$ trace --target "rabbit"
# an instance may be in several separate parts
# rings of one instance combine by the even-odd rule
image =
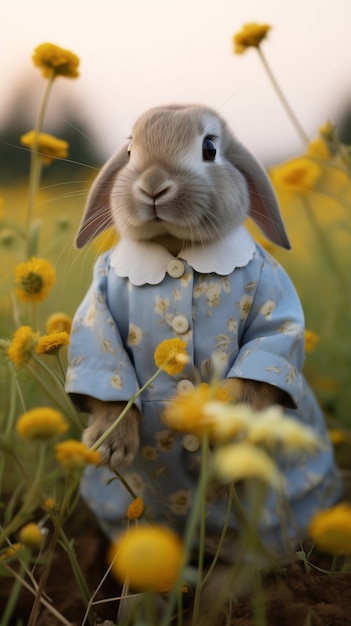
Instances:
[[[264,172],[250,154],[238,143],[233,140],[223,120],[208,108],[192,106],[170,106],[151,110],[141,117],[135,126],[131,142],[124,146],[104,167],[95,182],[89,196],[86,210],[76,241],[78,249],[113,223],[120,236],[136,240],[157,241],[175,256],[184,245],[199,246],[219,240],[226,233],[242,223],[250,214],[272,241],[286,248],[290,247],[277,202]],[[139,445],[138,429],[140,416],[136,407],[132,407],[128,416],[112,434],[100,449],[104,461],[113,469],[132,462]],[[288,394],[272,385],[260,381],[241,380],[241,391],[235,393],[237,402],[247,402],[259,410],[274,403],[289,407],[295,406]],[[124,403],[104,403],[92,397],[87,397],[84,406],[95,418],[84,434],[84,442],[92,446],[124,408]]]
[[[184,393],[199,381],[210,381],[213,374],[213,354],[220,360],[233,402],[247,403],[258,410],[278,403],[298,421],[309,423],[325,446],[303,464],[295,459],[281,461],[287,484],[287,497],[294,520],[286,533],[292,544],[303,536],[312,513],[334,502],[340,495],[341,485],[322,414],[302,374],[304,355],[304,317],[297,293],[285,271],[250,235],[243,222],[250,217],[272,243],[289,250],[290,244],[272,186],[264,169],[234,135],[217,111],[201,105],[173,105],[151,108],[136,121],[129,141],[105,163],[91,188],[75,243],[80,249],[108,227],[114,226],[121,238],[116,247],[100,256],[95,265],[93,282],[75,316],[71,340],[66,388],[78,406],[92,416],[82,440],[91,447],[122,411],[127,402],[155,371],[153,355],[156,346],[165,338],[182,337],[187,343],[190,360],[180,377],[171,377],[164,373],[135,402],[124,419],[100,448],[104,467],[87,471],[81,485],[83,494],[111,538],[125,523],[124,514],[131,497],[122,485],[109,481],[116,469],[132,482],[134,493],[142,496],[153,518],[183,532],[196,484],[201,446],[167,430],[161,418],[165,403],[175,392]],[[282,531],[273,499],[259,531],[265,544],[286,555],[286,536]],[[207,528],[210,536],[219,536],[226,505],[219,495],[208,505]]]

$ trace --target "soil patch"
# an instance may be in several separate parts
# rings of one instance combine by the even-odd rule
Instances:
[[[297,562],[280,572],[278,576],[270,575],[264,581],[265,606],[267,625],[272,626],[346,626],[351,624],[351,573],[324,574],[313,568],[307,573],[302,562]],[[80,594],[66,554],[63,550],[58,549],[54,557],[50,574],[45,587],[46,598],[73,626],[81,626],[85,613]],[[107,540],[97,527],[91,527],[81,532],[75,543],[77,557],[91,592],[98,587],[106,571]],[[250,597],[232,607],[231,626],[254,626],[253,609]],[[33,596],[25,591],[21,593],[10,625],[27,624],[33,603]],[[118,604],[117,600],[96,605],[96,624],[115,623]],[[96,595],[96,600],[104,600],[119,597],[119,587],[113,578],[108,576]],[[45,607],[40,610],[36,626],[60,626],[63,624]],[[313,552],[313,564],[320,568],[329,570],[331,566],[331,556]],[[0,590],[0,605],[4,606],[13,582],[9,579],[2,579],[5,583]],[[217,626],[225,623],[224,619],[219,621]]]

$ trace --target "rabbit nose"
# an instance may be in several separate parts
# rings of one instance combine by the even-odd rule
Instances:
[[[171,187],[171,185],[167,183],[165,183],[155,188],[150,188],[149,186],[145,185],[139,185],[139,191],[151,198],[151,199],[155,201],[161,197],[167,194]]]
[[[172,192],[174,185],[165,172],[164,172],[158,168],[149,168],[137,182],[136,187],[137,193],[141,195],[145,200],[145,196],[151,199],[154,203],[162,197],[168,195]]]

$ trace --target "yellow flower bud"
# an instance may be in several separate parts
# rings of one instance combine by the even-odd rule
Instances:
[[[38,524],[32,522],[27,524],[20,530],[19,537],[20,541],[24,546],[32,548],[40,548],[44,542],[45,538],[45,532],[40,528]]]

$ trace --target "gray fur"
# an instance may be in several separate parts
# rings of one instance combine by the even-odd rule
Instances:
[[[135,124],[132,135],[130,160],[127,144],[108,161],[94,182],[88,198],[85,212],[76,241],[77,247],[81,247],[113,223],[120,234],[129,238],[161,241],[173,252],[178,250],[185,244],[200,245],[220,239],[225,234],[243,222],[248,215],[258,224],[268,238],[285,249],[290,247],[275,195],[268,177],[256,160],[235,138],[222,118],[211,108],[191,105],[172,105],[152,109],[143,114]],[[202,138],[207,135],[213,137],[217,150],[216,161],[204,162],[202,158]]]

